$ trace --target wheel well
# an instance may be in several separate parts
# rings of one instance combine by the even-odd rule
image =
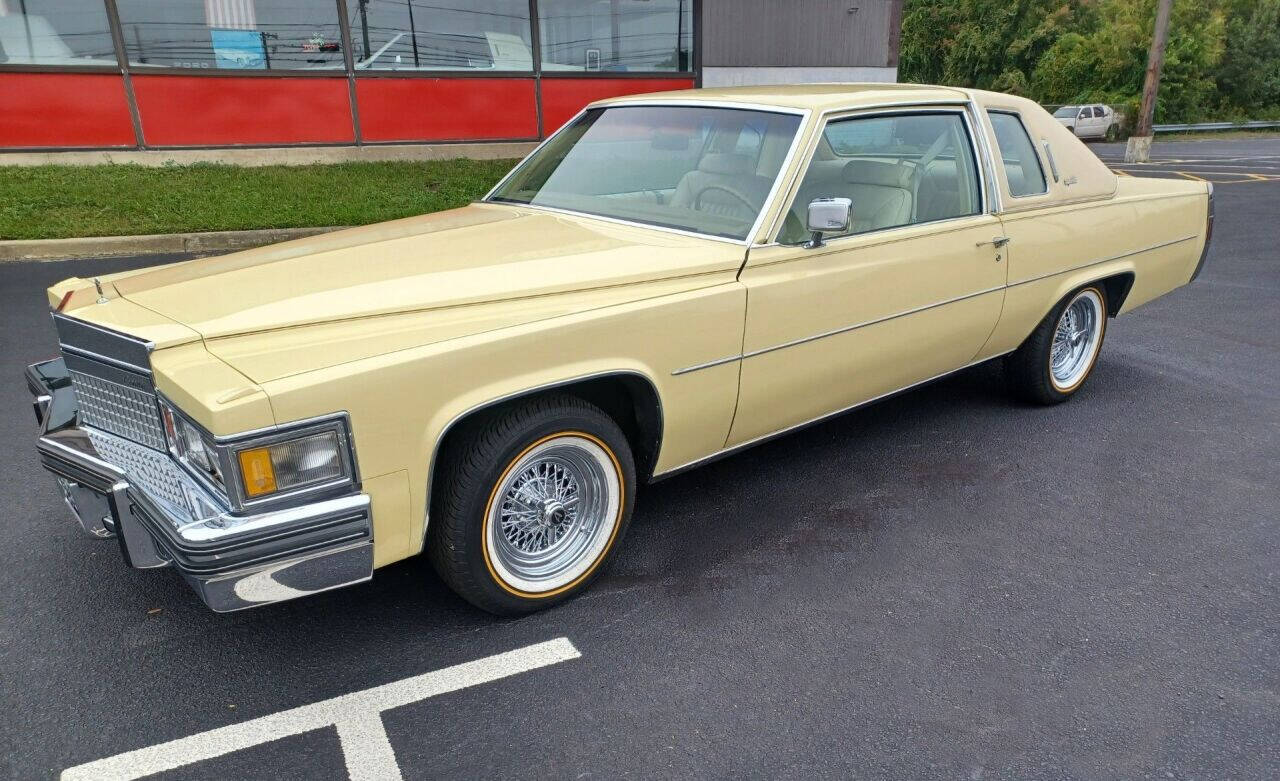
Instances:
[[[598,407],[612,418],[622,430],[631,448],[636,464],[638,482],[645,482],[650,478],[657,461],[663,429],[662,407],[656,389],[649,379],[637,373],[626,372],[586,378],[530,390],[471,410],[449,424],[437,444],[431,465],[430,490],[441,467],[440,455],[447,451],[453,437],[463,435],[478,419],[501,411],[512,406],[544,395],[565,394],[575,396]]]
[[[1125,272],[1096,281],[1102,287],[1107,299],[1107,309],[1109,317],[1115,317],[1123,305],[1135,281],[1135,275],[1131,272]]]

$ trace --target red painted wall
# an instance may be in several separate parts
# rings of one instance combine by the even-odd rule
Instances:
[[[585,78],[542,78],[543,127],[546,135],[550,135],[590,102],[604,98],[649,92],[693,88],[694,80],[690,77],[683,78],[627,79]]]
[[[0,73],[0,147],[89,147],[134,146],[136,142],[129,114],[122,77],[115,74],[59,73]]]
[[[346,78],[226,77],[133,74],[132,80],[146,143],[151,146],[250,145],[313,143],[351,143],[355,140]]]
[[[362,136],[365,141],[435,141],[536,138],[538,134],[535,83],[533,79],[507,78],[502,79],[470,78],[357,78],[357,95]]]

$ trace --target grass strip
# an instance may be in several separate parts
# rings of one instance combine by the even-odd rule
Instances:
[[[513,160],[456,160],[432,161],[358,162],[296,166],[243,167],[220,164],[169,165],[155,168],[135,165],[0,167],[0,239],[41,239],[366,224],[461,206],[483,195],[514,164]]]

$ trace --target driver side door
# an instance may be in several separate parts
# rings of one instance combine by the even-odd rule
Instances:
[[[996,325],[1003,302],[1006,264],[995,240],[1003,235],[998,217],[992,213],[973,123],[964,107],[829,118],[815,144],[774,243],[752,248],[740,278],[748,293],[738,408],[726,447],[733,447],[816,419],[962,367],[974,360]],[[823,246],[809,247],[804,226],[809,201],[822,197],[848,197],[854,202],[850,232],[826,237]]]

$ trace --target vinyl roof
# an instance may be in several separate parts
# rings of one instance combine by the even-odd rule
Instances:
[[[724,87],[695,89],[650,93],[612,98],[596,102],[592,105],[605,105],[618,102],[660,102],[671,100],[719,101],[757,104],[789,108],[823,110],[847,107],[873,106],[888,103],[938,101],[964,101],[970,97],[967,91],[955,88],[926,85],[883,83],[816,83],[812,84]]]

